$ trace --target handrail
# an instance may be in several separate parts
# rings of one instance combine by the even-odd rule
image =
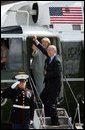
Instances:
[[[77,113],[78,112],[79,125],[81,125],[80,114],[79,104],[70,86],[70,85],[66,79],[65,75],[64,77],[66,82],[74,98],[77,105],[75,116],[76,119]]]
[[[35,89],[36,93],[37,94],[38,98],[40,101],[42,105],[43,114],[40,114],[40,112],[39,112],[39,115],[41,118],[39,118],[44,127],[45,127],[45,112],[44,112],[44,105],[38,93],[37,89],[36,88],[35,84],[34,84],[34,82],[31,76],[29,76],[29,82],[30,82],[30,85],[34,94],[34,96],[36,97],[34,90]],[[36,100],[36,105],[38,109],[38,104]],[[34,89],[33,89],[34,86]],[[42,117],[42,116],[44,116]],[[44,117],[44,118],[43,118]],[[43,120],[44,119],[44,120]]]

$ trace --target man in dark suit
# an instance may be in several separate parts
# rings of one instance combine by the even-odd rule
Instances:
[[[34,110],[34,96],[32,91],[30,87],[28,86],[27,86],[26,82],[28,77],[30,77],[26,74],[19,74],[14,77],[18,80],[18,81],[14,83],[11,87],[4,90],[2,94],[1,93],[2,98],[7,98],[12,100],[13,104],[13,106],[11,114],[10,120],[12,123],[12,129],[29,129],[30,120],[33,120]]]
[[[40,96],[42,100],[43,104],[44,102],[45,114],[46,116],[50,116],[51,117],[51,121],[53,125],[57,125],[59,123],[58,120],[56,108],[57,108],[57,98],[59,95],[61,87],[61,65],[60,61],[57,56],[56,57],[57,51],[56,46],[52,45],[50,45],[47,49],[47,53],[49,57],[46,59],[45,64],[45,77],[44,81],[45,83],[45,87],[42,92]]]

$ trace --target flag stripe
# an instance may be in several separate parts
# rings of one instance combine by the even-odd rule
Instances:
[[[81,7],[49,7],[50,18],[50,22],[53,23],[66,23],[70,24],[77,23],[82,24],[83,22],[82,10]]]
[[[83,18],[76,16],[78,17],[71,16],[73,17],[70,16],[66,16],[68,17],[62,17],[62,19],[65,18],[63,19],[70,18],[77,19],[81,19]],[[61,17],[51,17],[51,19],[61,19]]]
[[[62,18],[62,19],[60,18],[53,18],[49,20],[52,20],[50,21],[55,20],[64,20],[64,19],[67,20],[71,19],[69,20],[73,19],[74,21],[77,20],[83,20],[80,18],[74,18],[76,19],[72,18]]]
[[[63,19],[63,21],[69,21],[74,21],[74,19]],[[53,19],[50,21],[57,21],[55,20],[59,21],[62,21],[61,19]],[[75,19],[75,21],[83,21],[81,19],[79,20],[80,19]]]
[[[70,16],[66,15],[64,16],[69,17],[71,17],[69,16],[74,17],[73,15],[68,15]],[[83,17],[79,17],[83,15],[75,15],[76,17],[80,16],[78,17],[81,18]],[[57,16],[52,16],[54,17],[51,16],[50,18],[56,18]],[[58,16],[58,17],[62,17],[60,16]],[[62,16],[63,17],[65,18],[66,17]]]
[[[75,21],[59,21],[55,22],[57,21],[53,21],[50,23],[69,23],[67,24],[71,23],[74,24],[72,23],[78,24],[81,22]],[[80,23],[83,24],[83,22]]]
[[[76,12],[71,12],[69,13],[63,12],[63,15],[82,15],[82,13],[78,12],[80,13]]]
[[[81,9],[81,7],[73,7],[69,6],[71,7],[60,7],[65,9],[67,8],[74,9]],[[55,8],[57,8],[56,6]]]
[[[51,22],[51,24],[76,24],[76,25],[80,24],[80,22]],[[82,25],[84,23],[82,22],[81,22]]]

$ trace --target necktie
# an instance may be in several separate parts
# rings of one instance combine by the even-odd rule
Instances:
[[[49,61],[49,65],[51,63],[52,59],[50,57]]]

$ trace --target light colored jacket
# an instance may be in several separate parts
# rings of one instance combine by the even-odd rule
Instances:
[[[38,48],[36,51],[32,53],[33,59],[31,66],[32,71],[36,85],[37,90],[39,94],[40,94],[44,87],[43,80],[44,82],[44,70],[45,60],[45,56]]]

